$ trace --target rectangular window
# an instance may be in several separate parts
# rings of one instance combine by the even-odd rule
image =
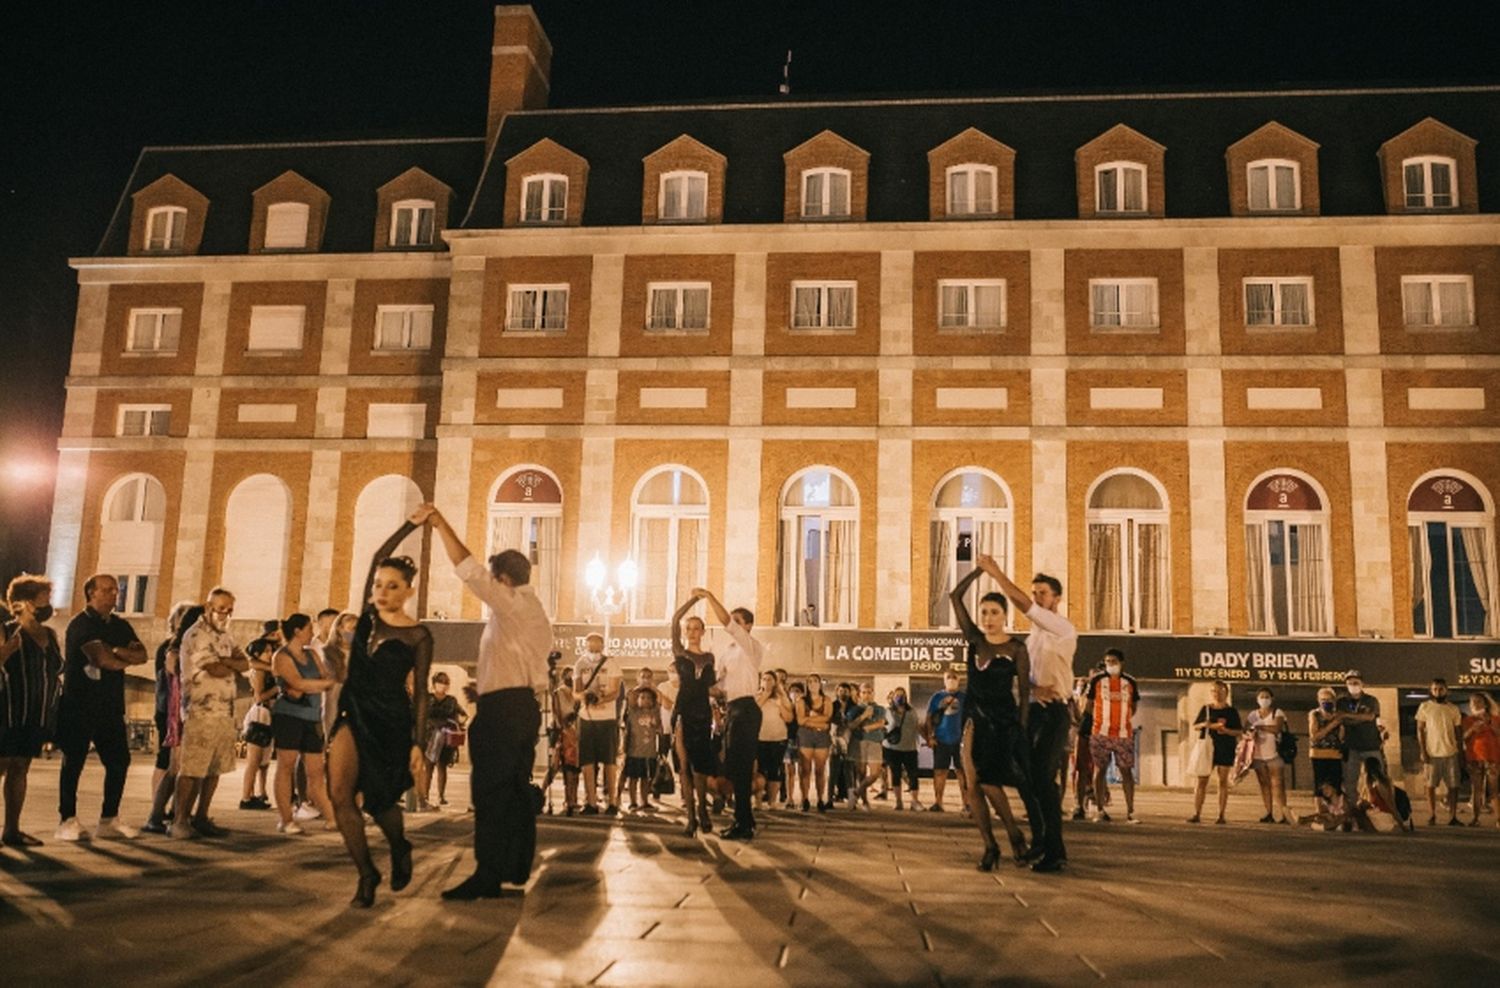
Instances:
[[[1254,211],[1296,210],[1299,206],[1298,167],[1294,162],[1278,162],[1254,162],[1248,167],[1249,195],[1249,208]]]
[[[1244,281],[1246,326],[1261,326],[1309,327],[1313,325],[1312,304],[1312,280],[1308,278],[1251,278]]]
[[[118,410],[117,435],[123,437],[167,436],[169,431],[171,410],[170,405],[121,405]]]
[[[407,200],[394,204],[391,231],[391,246],[429,246],[433,243],[434,231],[435,203],[425,200]]]
[[[307,203],[291,202],[273,203],[267,207],[264,234],[264,248],[269,249],[298,249],[307,247],[307,241],[310,211]]]
[[[538,175],[527,177],[523,183],[521,223],[563,223],[566,218],[568,179],[561,175]]]
[[[938,284],[939,310],[939,328],[950,330],[999,330],[1005,327],[1005,282],[1001,280],[979,280],[969,281],[941,280]]]
[[[997,169],[989,166],[975,165],[964,165],[948,169],[948,215],[987,215],[996,212],[996,179]]]
[[[304,306],[286,305],[253,306],[251,311],[247,347],[247,351],[270,351],[275,352],[296,351],[302,348],[306,310]]]
[[[1434,158],[1416,158],[1403,162],[1405,201],[1407,208],[1422,209],[1448,209],[1457,205],[1453,180],[1453,163],[1450,159]]]
[[[567,328],[567,317],[569,285],[512,285],[509,290],[509,303],[506,324],[507,331],[565,332]]]
[[[707,175],[699,172],[685,172],[663,175],[661,186],[659,216],[665,220],[705,220],[706,213]]]
[[[141,353],[174,354],[178,349],[182,317],[182,310],[178,308],[145,308],[131,310],[128,329],[126,348],[128,352]]]
[[[1402,278],[1403,320],[1408,328],[1468,328],[1474,326],[1473,283],[1471,276],[1408,276]]]
[[[381,352],[425,351],[431,348],[434,310],[433,305],[382,305],[377,308],[374,350]]]
[[[649,309],[647,315],[647,329],[653,331],[703,331],[708,329],[710,285],[700,283],[676,284],[663,284],[653,283],[648,287]]]
[[[847,217],[850,213],[850,173],[841,169],[815,169],[803,173],[803,191],[802,216],[808,218],[831,217]]]
[[[1099,166],[1096,172],[1097,212],[1144,212],[1146,208],[1145,188],[1146,178],[1145,167],[1130,163],[1112,163]]]
[[[116,576],[119,592],[116,605],[119,613],[127,615],[144,615],[154,610],[154,593],[157,576],[152,574],[120,574]]]
[[[183,249],[187,210],[180,207],[158,207],[149,211],[147,218],[146,251],[174,251]]]
[[[855,328],[855,306],[856,282],[795,282],[793,286],[791,325],[793,329],[825,329],[846,330]]]
[[[1096,329],[1154,329],[1159,327],[1157,299],[1157,279],[1098,279],[1090,281],[1090,325]]]

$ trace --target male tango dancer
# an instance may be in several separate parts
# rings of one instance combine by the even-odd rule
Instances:
[[[731,612],[707,589],[695,588],[692,595],[704,599],[729,634],[731,642],[716,661],[718,687],[724,691],[727,707],[725,726],[725,772],[733,787],[735,821],[719,833],[723,839],[750,841],[755,830],[752,802],[753,777],[762,715],[757,699],[760,671],[765,655],[765,646],[753,637],[754,615],[748,608],[738,607]]]

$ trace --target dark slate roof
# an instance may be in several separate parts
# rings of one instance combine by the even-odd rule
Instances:
[[[1477,140],[1480,208],[1500,213],[1500,86],[1230,93],[952,98],[525,111],[508,116],[463,227],[484,229],[502,226],[506,160],[546,137],[585,157],[590,164],[584,225],[639,225],[644,157],[685,132],[727,156],[725,223],[769,223],[783,220],[783,154],[827,128],[870,152],[868,221],[927,221],[927,152],[972,125],[1016,150],[1016,218],[1021,219],[1076,219],[1074,150],[1121,122],[1165,146],[1166,214],[1172,217],[1228,216],[1226,149],[1272,119],[1319,143],[1321,210],[1324,215],[1379,215],[1385,212],[1376,153],[1381,144],[1429,116]]]
[[[373,248],[377,189],[415,165],[453,188],[448,222],[453,226],[462,218],[483,165],[484,140],[472,138],[166,147],[144,148],[96,254],[117,257],[127,252],[132,194],[170,172],[210,200],[200,254],[243,254],[248,251],[253,191],[291,169],[325,190],[331,198],[322,252],[370,252]]]

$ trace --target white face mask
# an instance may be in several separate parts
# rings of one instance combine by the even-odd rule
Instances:
[[[1272,703],[1272,698],[1261,697],[1257,699],[1258,704],[1261,709],[1267,709],[1271,707]]]
[[[1121,668],[1118,664],[1108,664],[1105,668],[1108,675],[1112,677],[1120,676]]]

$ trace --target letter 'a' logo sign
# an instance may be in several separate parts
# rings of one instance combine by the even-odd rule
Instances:
[[[561,504],[561,493],[555,480],[547,473],[533,469],[522,469],[508,476],[496,492],[495,502],[506,504]]]
[[[1475,487],[1459,478],[1449,475],[1443,475],[1422,482],[1412,491],[1408,503],[1408,510],[1414,512],[1444,512],[1448,513],[1465,512],[1482,512],[1486,511],[1483,497]]]
[[[1248,496],[1246,506],[1250,510],[1297,511],[1316,511],[1322,508],[1321,498],[1310,484],[1294,476],[1284,473],[1278,473],[1265,478],[1255,485]]]

